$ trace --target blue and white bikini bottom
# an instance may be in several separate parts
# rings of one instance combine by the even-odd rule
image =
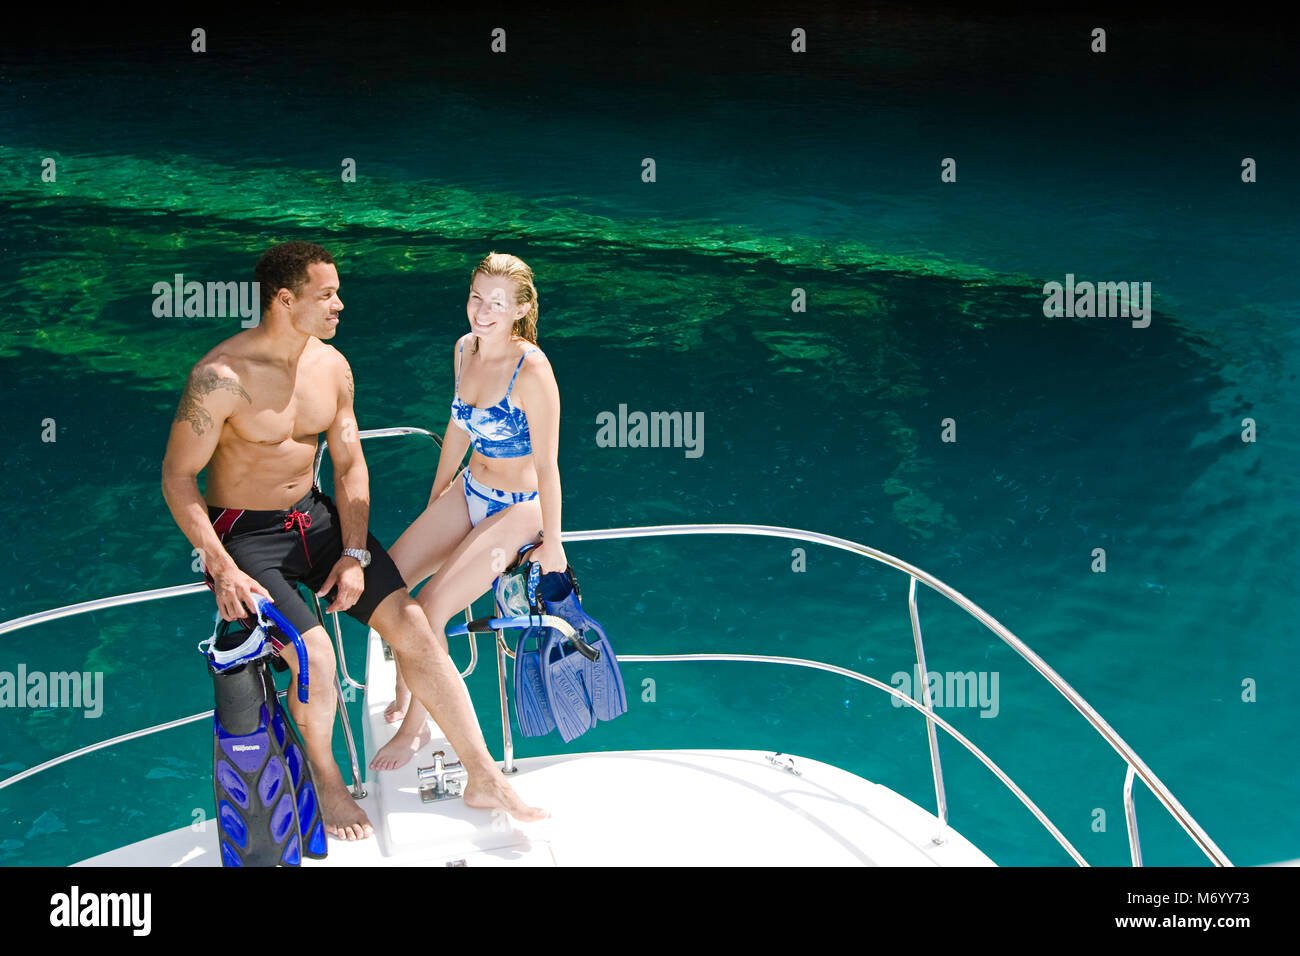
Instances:
[[[522,492],[501,491],[486,485],[473,478],[470,470],[467,466],[463,473],[463,485],[465,498],[472,528],[486,518],[515,504],[532,500],[538,497],[538,491]]]

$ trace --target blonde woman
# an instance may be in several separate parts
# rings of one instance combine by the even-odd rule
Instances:
[[[568,564],[561,542],[561,488],[557,460],[560,406],[558,388],[549,362],[537,345],[538,296],[531,269],[517,257],[492,252],[471,273],[467,309],[469,332],[458,340],[453,353],[454,397],[428,506],[389,550],[407,585],[413,588],[432,574],[417,600],[445,649],[447,622],[488,589],[501,568],[523,545],[543,540],[532,556],[543,572],[564,571]],[[428,739],[427,713],[419,701],[413,701],[399,671],[395,700],[384,715],[391,722],[402,721],[399,731],[371,760],[372,769],[387,770],[403,766]],[[473,448],[468,467],[458,472],[465,450]]]

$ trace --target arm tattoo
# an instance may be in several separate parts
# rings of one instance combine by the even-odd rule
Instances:
[[[346,382],[349,394],[350,401],[354,401],[355,397],[355,388],[353,376],[349,368],[345,368],[345,372]]]
[[[251,399],[248,393],[235,378],[221,377],[212,369],[196,369],[191,376],[179,403],[174,422],[189,422],[197,436],[201,436],[212,426],[212,417],[202,404],[203,398],[212,392],[221,389],[232,392],[251,403]]]

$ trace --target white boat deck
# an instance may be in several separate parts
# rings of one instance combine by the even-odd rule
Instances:
[[[453,751],[435,727],[434,740],[405,768],[370,774],[362,804],[376,828],[376,838],[352,843],[330,838],[328,859],[303,863],[308,866],[502,865],[581,866],[808,866],[869,865],[892,866],[990,866],[994,863],[952,828],[943,829],[935,816],[887,788],[821,762],[794,756],[795,776],[755,750],[641,751],[555,755],[521,760],[511,782],[526,802],[550,810],[551,819],[523,824],[494,812],[472,809],[455,797],[425,804],[420,798],[415,766],[432,764],[431,752],[443,749],[453,761]],[[173,866],[217,866],[220,861],[214,824],[209,820],[206,833],[184,828],[86,860],[80,865]],[[365,762],[393,731],[381,716],[394,683],[394,667],[381,654],[377,635],[371,632],[367,671]]]

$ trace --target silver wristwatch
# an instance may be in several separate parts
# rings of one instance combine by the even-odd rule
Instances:
[[[342,554],[355,558],[363,569],[369,566],[371,562],[371,553],[367,550],[352,548],[344,548]]]

